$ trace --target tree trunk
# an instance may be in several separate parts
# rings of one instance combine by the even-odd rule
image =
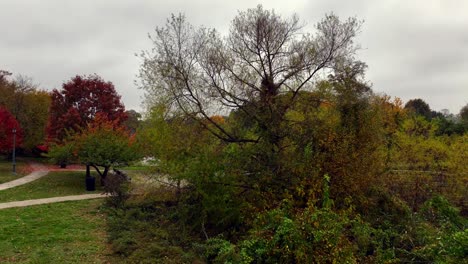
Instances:
[[[104,166],[104,170],[102,174],[101,175],[101,186],[105,186],[106,182],[107,175],[110,167],[106,166],[105,168]]]
[[[95,169],[101,177],[101,186],[105,186],[105,183],[108,172],[110,168],[110,166],[104,166],[104,170],[101,174],[101,172],[98,167],[99,166],[92,164],[94,165],[89,165],[91,166],[95,168]],[[87,172],[88,174],[88,171]]]

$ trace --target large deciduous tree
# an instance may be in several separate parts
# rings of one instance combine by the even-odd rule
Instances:
[[[292,152],[304,148],[306,142],[292,141],[294,130],[290,128],[298,124],[291,113],[301,100],[311,108],[318,102],[305,100],[309,91],[314,90],[316,81],[321,80],[328,75],[340,76],[346,73],[348,82],[352,82],[359,96],[366,93],[365,85],[358,85],[365,68],[365,64],[354,59],[354,53],[357,48],[353,41],[361,23],[353,18],[343,21],[333,14],[327,16],[317,24],[315,34],[304,33],[304,29],[298,17],[284,18],[274,12],[259,7],[238,13],[233,20],[228,36],[223,38],[213,29],[201,28],[197,29],[188,23],[182,15],[171,17],[164,28],[156,28],[155,34],[151,37],[154,47],[151,52],[145,52],[141,54],[143,61],[140,71],[141,86],[148,92],[148,102],[166,104],[170,115],[175,116],[181,114],[194,120],[224,143],[239,143],[246,159],[239,163],[240,173],[235,172],[246,185],[258,186],[264,194],[294,189],[293,168],[287,164]],[[217,122],[216,115],[228,115],[233,118],[227,123]]]
[[[19,124],[12,114],[5,108],[0,106],[0,153],[9,153],[12,151],[14,142],[14,134],[13,130],[16,129],[16,147],[21,146],[23,139],[23,132]]]
[[[67,134],[77,132],[86,127],[95,117],[97,113],[104,114],[110,120],[115,121],[120,124],[126,119],[125,109],[120,100],[120,98],[111,82],[107,82],[97,75],[81,76],[77,75],[63,85],[61,91],[54,89],[51,94],[52,98],[48,128],[47,130],[49,140],[63,140]]]
[[[426,119],[430,119],[431,117],[431,111],[430,106],[423,100],[418,98],[416,99],[412,99],[408,101],[405,105],[405,109],[406,109],[418,115],[420,115],[426,118]]]
[[[24,100],[24,107],[22,112],[18,114],[18,120],[22,126],[24,130],[24,147],[29,150],[32,150],[39,145],[43,145],[46,137],[46,128],[49,116],[49,109],[51,101],[49,92],[41,90],[34,90],[25,95]]]
[[[215,136],[227,142],[251,142],[268,141],[274,145],[284,135],[284,131],[278,131],[278,124],[283,120],[288,109],[298,98],[300,91],[312,89],[314,77],[329,73],[338,67],[364,65],[353,60],[353,55],[356,48],[353,41],[360,24],[354,17],[342,23],[333,13],[317,24],[317,34],[304,34],[302,24],[296,16],[286,19],[271,11],[258,7],[238,14],[234,19],[228,36],[224,39],[213,29],[202,28],[196,29],[186,21],[182,15],[172,17],[165,27],[157,28],[153,37],[154,49],[150,52],[142,52],[143,63],[140,72],[141,85],[151,96],[167,101],[172,107],[199,121]],[[243,112],[252,120],[257,123],[261,133],[249,136],[237,135],[217,123],[210,117],[214,114],[227,113],[234,110]],[[277,98],[282,95],[286,98],[280,106]]]
[[[45,136],[45,130],[47,122],[50,103],[50,97],[49,93],[38,89],[37,86],[30,77],[19,75],[12,79],[7,78],[10,74],[4,71],[0,72],[0,105],[6,107],[17,120],[23,129],[24,137],[24,141],[22,147],[28,151],[32,150],[37,146],[43,143]]]

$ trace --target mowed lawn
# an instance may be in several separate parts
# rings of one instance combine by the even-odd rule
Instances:
[[[105,230],[105,217],[99,209],[103,199],[88,200],[58,203],[0,210],[0,263],[117,263],[110,259]]]
[[[50,172],[45,176],[32,182],[13,188],[1,191],[0,192],[0,202],[5,202],[26,200],[44,198],[73,195],[96,193],[102,192],[101,189],[99,179],[96,179],[96,191],[92,192],[86,191],[85,184],[85,172],[81,171],[75,172],[67,172]]]
[[[27,173],[25,169],[27,166],[26,162],[21,161],[17,161],[16,166],[17,175],[12,172],[12,162],[7,160],[6,161],[6,157],[0,156],[0,184],[3,183],[14,180],[23,176]]]
[[[105,217],[99,208],[104,199],[87,200],[58,203],[0,210],[0,263],[115,263],[109,255],[105,230]],[[0,191],[0,202],[19,201],[24,200],[101,192],[98,179],[96,183],[97,191],[89,192],[85,190],[85,172],[52,172],[40,179],[11,189]]]

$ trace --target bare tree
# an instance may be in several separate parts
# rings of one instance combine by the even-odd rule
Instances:
[[[34,91],[37,89],[38,85],[34,83],[33,79],[30,77],[22,75],[16,75],[13,81],[8,80],[6,76],[11,76],[12,74],[6,71],[0,71],[0,85],[2,85],[1,89],[3,90],[2,94],[2,98],[0,98],[0,104],[7,105],[9,106],[10,110],[15,117],[18,118],[18,115],[21,111],[24,106],[24,99],[25,95]]]
[[[223,38],[214,29],[202,28],[196,29],[186,21],[184,15],[172,16],[164,27],[158,27],[150,38],[154,46],[151,51],[142,52],[140,56],[143,60],[140,70],[140,84],[150,97],[166,101],[170,106],[197,120],[218,138],[228,142],[258,142],[263,135],[251,137],[239,137],[212,120],[211,115],[239,111],[255,121],[262,130],[268,131],[275,137],[282,137],[274,131],[279,120],[283,120],[288,107],[292,105],[302,90],[310,90],[313,86],[312,81],[318,76],[332,72],[337,66],[346,64],[355,65],[353,56],[356,49],[353,40],[361,24],[354,17],[342,22],[333,14],[328,15],[316,26],[317,32],[312,34],[302,32],[304,27],[297,16],[286,19],[276,13],[259,7],[238,13],[232,21],[229,35]],[[278,104],[277,99],[281,95],[287,98],[287,103]]]
[[[11,75],[11,73],[5,70],[0,70],[0,84],[2,84],[2,83],[7,81],[7,77]]]
[[[13,114],[18,118],[19,111],[20,113],[24,107],[24,101],[25,95],[34,91],[37,90],[38,86],[33,80],[31,77],[23,75],[20,74],[15,77],[14,86],[15,87],[15,91],[13,95],[14,99]]]

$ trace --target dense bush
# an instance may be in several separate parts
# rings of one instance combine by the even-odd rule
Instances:
[[[467,177],[467,134],[441,133],[439,120],[431,117],[430,108],[418,101],[405,109],[401,101],[384,95],[375,95],[364,78],[366,65],[353,57],[353,38],[358,25],[354,18],[342,23],[333,14],[318,25],[318,38],[295,38],[297,18],[286,20],[260,6],[239,14],[234,20],[230,38],[227,44],[213,32],[201,28],[198,32],[180,16],[172,16],[165,28],[158,28],[154,38],[155,50],[142,55],[144,62],[141,69],[142,85],[150,93],[150,111],[136,141],[145,143],[145,154],[157,159],[157,172],[167,176],[173,184],[174,196],[166,209],[172,212],[151,220],[159,228],[152,236],[163,243],[168,242],[160,232],[178,232],[190,236],[192,244],[183,239],[173,240],[165,246],[181,246],[211,263],[379,263],[457,261],[465,257],[466,230],[465,206]],[[132,253],[148,249],[148,254],[160,258],[159,243],[129,247]],[[250,49],[252,43],[260,43],[280,52],[277,60],[258,48]],[[147,216],[138,215],[127,223],[130,227],[140,225],[139,219]],[[328,77],[311,82],[318,71]],[[282,32],[285,41],[279,41],[274,32]],[[341,38],[341,46],[335,47],[334,38]],[[415,111],[422,105],[425,111]],[[262,58],[271,63],[266,66]],[[130,239],[130,245],[138,243]]]
[[[75,147],[73,143],[70,143],[61,145],[55,144],[51,146],[50,146],[49,150],[46,156],[49,157],[54,164],[64,166],[71,163],[76,159],[73,152]]]
[[[455,209],[449,205],[447,201],[440,197],[436,197],[426,202],[427,207],[420,214],[411,214],[399,221],[401,225],[394,225],[390,222],[373,226],[350,211],[335,212],[328,209],[308,208],[292,216],[282,209],[273,210],[259,216],[253,228],[244,239],[234,244],[227,240],[220,238],[208,239],[203,246],[199,246],[199,250],[209,263],[362,263],[431,262],[454,263],[461,263],[468,257],[467,220],[459,215]],[[383,209],[381,214],[392,213]],[[427,210],[431,211],[431,216],[426,215]]]
[[[118,170],[114,169],[113,173],[109,173],[108,177],[106,180],[106,184],[104,187],[104,192],[109,194],[107,201],[110,206],[115,207],[120,207],[124,205],[126,201],[130,198],[130,193],[132,192],[130,184],[130,177],[124,173]]]
[[[398,100],[372,95],[350,96],[344,101],[334,82],[322,82],[315,93],[300,93],[300,99],[287,112],[288,120],[281,124],[287,133],[278,143],[278,148],[260,142],[256,144],[230,144],[213,137],[197,122],[175,116],[166,121],[164,108],[156,108],[141,134],[139,140],[152,143],[146,148],[148,154],[158,158],[157,172],[167,174],[178,185],[174,201],[178,224],[173,228],[189,230],[199,241],[187,247],[210,263],[322,263],[327,261],[381,263],[421,261],[425,262],[444,261],[455,263],[465,257],[466,231],[465,217],[466,181],[466,135],[436,136],[437,122],[406,114]],[[238,111],[218,120],[226,130],[245,135],[259,133],[254,122]],[[451,216],[444,226],[434,219],[436,213]],[[461,212],[454,209],[453,205],[460,206]],[[458,229],[448,227],[456,224]]]
[[[118,207],[107,207],[108,221],[108,228],[109,240],[113,251],[119,256],[121,261],[127,263],[187,263],[197,258],[191,249],[192,240],[196,239],[197,236],[190,233],[180,227],[175,208],[171,203],[150,199],[136,204],[131,202],[122,204]]]
[[[403,202],[390,197],[379,200],[369,211],[362,215],[351,206],[344,210],[333,210],[332,203],[327,203],[326,196],[321,200],[325,202],[322,207],[309,207],[299,210],[292,207],[294,203],[286,200],[277,208],[258,214],[251,228],[233,239],[232,233],[218,231],[217,235],[211,236],[214,230],[206,226],[208,234],[195,232],[189,225],[181,205],[173,202],[175,198],[174,193],[165,201],[150,199],[125,201],[122,206],[108,208],[109,220],[109,237],[113,250],[129,263],[194,263],[326,263],[330,262],[345,263],[382,263],[423,262],[462,263],[468,256],[467,219],[443,197],[436,196],[426,201],[421,209],[413,214]],[[373,196],[384,197],[376,191]],[[168,197],[166,194],[158,197]]]

